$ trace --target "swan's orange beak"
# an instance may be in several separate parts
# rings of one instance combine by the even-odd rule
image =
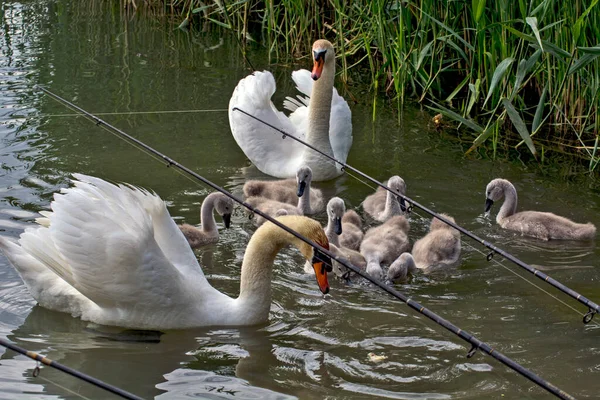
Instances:
[[[323,294],[327,294],[329,291],[329,286],[327,274],[325,267],[323,262],[313,263],[313,266],[319,287],[319,288]]]
[[[324,64],[324,61],[326,50],[321,50],[319,51],[315,50],[313,51],[314,59],[314,64],[312,72],[311,77],[315,81],[319,79],[322,73]]]
[[[315,250],[315,254],[312,261],[313,266],[319,287],[323,294],[327,294],[329,291],[329,285],[327,276],[327,272],[331,270],[331,258]]]

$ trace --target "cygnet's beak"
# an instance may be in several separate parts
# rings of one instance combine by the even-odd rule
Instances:
[[[338,235],[342,234],[342,228],[341,219],[340,217],[336,217],[334,220],[334,228],[335,228],[334,232]]]
[[[298,197],[301,197],[303,194],[306,186],[306,182],[304,181],[302,181],[298,183],[297,194]]]
[[[407,210],[406,203],[404,199],[405,198],[399,197],[399,200],[401,211],[404,212]]]
[[[227,214],[223,214],[222,217],[225,227],[226,228],[228,229],[230,226],[231,218],[231,214],[229,213]]]
[[[322,73],[326,51],[327,50],[315,50],[313,51],[314,59],[314,64],[313,69],[311,74],[311,78],[315,81],[319,79]]]
[[[315,249],[313,258],[312,262],[316,277],[319,288],[323,294],[327,294],[329,291],[329,285],[328,281],[327,272],[332,270],[330,257],[322,253]]]
[[[485,211],[487,214],[490,210],[494,202],[494,201],[488,198],[487,197],[485,204]]]

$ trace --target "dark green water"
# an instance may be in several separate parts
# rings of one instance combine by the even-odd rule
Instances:
[[[103,118],[226,188],[240,194],[244,179],[262,175],[250,166],[230,134],[226,108],[236,82],[248,73],[232,36],[175,31],[176,22],[123,14],[112,2],[4,1],[0,6],[2,17],[0,39],[0,234],[16,238],[50,202],[54,192],[68,185],[69,174],[79,172],[151,188],[169,203],[173,218],[197,224],[200,203],[209,190],[192,182],[82,118],[59,116],[70,112],[32,87],[38,83],[93,112],[102,113],[178,110],[206,110],[192,113],[114,114]],[[290,250],[280,254],[275,265],[273,302],[269,324],[263,327],[166,332],[157,343],[135,341],[129,336],[37,307],[14,269],[0,256],[0,336],[146,398],[365,398],[369,396],[403,399],[543,399],[552,397],[485,354],[464,358],[469,348],[461,340],[370,286],[333,282],[330,296],[321,296],[312,277],[304,275],[298,254]],[[348,163],[381,180],[398,173],[407,181],[409,196],[431,208],[451,214],[462,225],[530,263],[545,267],[550,275],[596,302],[600,301],[599,243],[541,243],[501,231],[492,219],[482,216],[485,186],[492,178],[503,177],[516,183],[521,207],[555,212],[582,222],[591,221],[600,226],[600,199],[597,181],[571,173],[561,165],[543,171],[525,165],[464,157],[461,146],[428,129],[429,115],[413,109],[406,110],[400,125],[396,116],[380,103],[377,121],[371,123],[371,95],[359,86],[349,88],[361,102],[353,105],[354,142]],[[465,238],[460,267],[431,276],[418,276],[400,290],[576,397],[595,399],[600,391],[600,320],[583,326],[580,313],[586,311],[576,302],[506,262],[487,263],[482,248]],[[33,361],[0,348],[0,398],[110,398],[108,394],[46,367],[38,378],[32,378]],[[239,271],[246,244],[254,229],[240,209],[219,244],[196,252],[212,285],[231,295],[238,294]],[[279,105],[285,95],[294,94],[290,71],[310,67],[307,58],[296,65],[268,65],[264,50],[257,48],[248,54],[257,68],[273,70],[279,89],[274,102]],[[353,178],[348,176],[318,185],[329,196],[338,195],[355,208],[373,190]],[[411,218],[411,240],[425,234],[429,221],[414,213]],[[370,351],[389,357],[378,364],[367,358]]]

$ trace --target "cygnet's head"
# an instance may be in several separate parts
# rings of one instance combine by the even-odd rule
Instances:
[[[275,217],[283,216],[285,215],[289,215],[288,211],[285,209],[280,209],[275,212]]]
[[[453,229],[452,227],[439,219],[434,217],[431,222],[430,227],[430,231],[433,231],[439,229]],[[446,214],[442,213],[439,214],[439,215],[449,221],[453,223],[455,223],[455,222],[454,218]]]
[[[214,207],[218,214],[222,216],[225,227],[228,228],[230,227],[231,215],[233,211],[233,200],[229,197],[221,193],[220,192],[214,204]]]
[[[304,194],[304,191],[307,185],[310,185],[312,178],[312,171],[310,167],[306,166],[301,166],[298,170],[296,175],[298,187],[297,192],[297,196],[300,197]]]
[[[400,255],[390,266],[387,273],[387,279],[392,282],[400,282],[406,280],[409,273],[417,269],[413,258],[411,254],[407,252]]]
[[[504,179],[498,178],[493,180],[487,185],[486,190],[486,194],[485,213],[489,212],[494,202],[500,200],[504,195],[505,189],[507,185],[512,185]]]
[[[330,224],[333,224],[334,228],[334,232],[338,235],[342,234],[342,226],[341,221],[343,216],[345,212],[345,206],[344,202],[341,198],[337,197],[333,197],[328,203],[326,208],[327,210],[328,219]]]
[[[378,280],[382,280],[383,278],[383,271],[379,263],[377,262],[369,261],[371,262],[368,262],[366,267],[366,271],[371,277],[376,279]]]
[[[396,175],[391,177],[388,181],[387,185],[393,192],[404,195],[406,194],[406,185],[404,180],[400,177]],[[396,196],[398,201],[400,202],[401,210],[406,212],[406,205],[404,200],[401,196]]]

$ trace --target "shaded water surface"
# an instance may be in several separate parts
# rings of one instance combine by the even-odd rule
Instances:
[[[192,113],[108,114],[105,119],[237,194],[245,179],[262,175],[250,166],[229,132],[226,106],[237,81],[248,73],[231,36],[180,32],[170,20],[125,16],[113,2],[5,1],[0,4],[0,162],[0,234],[16,238],[50,202],[54,192],[68,185],[69,174],[79,172],[151,188],[169,203],[171,215],[178,220],[198,224],[200,203],[209,190],[188,180],[84,119],[57,115],[71,113],[32,87],[38,83],[91,111],[99,113],[182,110],[206,110]],[[271,316],[267,326],[238,329],[212,329],[166,332],[159,337],[97,326],[37,307],[14,269],[0,256],[0,336],[146,398],[343,398],[450,399],[551,398],[548,394],[481,352],[467,360],[465,343],[368,284],[333,282],[330,295],[322,297],[313,278],[304,275],[298,253],[286,249],[275,262]],[[380,103],[377,120],[371,123],[371,106],[367,100],[353,105],[354,143],[348,162],[381,180],[396,172],[407,181],[409,196],[433,209],[451,214],[461,225],[505,248],[591,299],[600,301],[598,243],[542,243],[499,230],[493,220],[482,215],[485,185],[494,177],[504,177],[516,183],[521,206],[560,213],[579,221],[600,223],[599,185],[589,178],[540,171],[520,165],[464,157],[461,147],[429,129],[427,113],[406,109],[401,122]],[[535,280],[509,264],[487,262],[481,248],[464,239],[462,262],[456,269],[415,278],[400,290],[578,398],[597,398],[600,391],[600,328],[595,322],[584,327],[579,314],[585,309],[541,282]],[[35,362],[0,348],[0,398],[105,398],[109,395],[47,367],[38,378],[31,377]],[[240,209],[219,243],[196,252],[212,285],[234,297],[238,292],[240,267],[245,247],[254,228]],[[257,67],[273,70],[279,86],[276,103],[294,92],[289,73],[295,68],[309,67],[309,59],[299,60],[297,65],[268,65],[264,50],[257,47],[248,53]],[[348,175],[319,185],[328,196],[339,195],[354,208],[373,190]],[[414,212],[411,218],[411,240],[424,235],[430,220]],[[368,99],[366,88],[349,87],[358,99]],[[378,363],[367,356],[370,352],[388,357]]]

